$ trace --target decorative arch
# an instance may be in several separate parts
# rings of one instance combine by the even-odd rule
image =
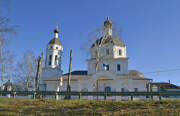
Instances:
[[[117,79],[118,79],[116,75],[109,71],[100,71],[102,72],[98,72],[91,76],[91,78],[89,80],[89,86],[88,84],[89,91],[93,91],[93,86],[96,81],[97,80],[99,80],[97,79],[104,76],[114,80],[117,81]]]
[[[104,91],[107,92],[111,92],[111,88],[112,87],[108,86],[106,87],[105,87]]]

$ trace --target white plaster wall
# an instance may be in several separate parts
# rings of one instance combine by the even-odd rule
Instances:
[[[126,54],[126,46],[123,47],[115,45],[109,44],[105,44],[107,45],[102,45],[100,48],[96,47],[92,47],[91,50],[91,58],[96,58],[96,54],[95,51],[98,51],[100,55],[100,57],[105,58],[103,59],[116,58],[114,59],[119,58],[126,58],[127,57]],[[109,55],[106,54],[106,49],[109,49]],[[121,56],[120,54],[119,56],[119,50],[123,51],[122,52]]]
[[[95,69],[96,61],[94,60],[88,60],[88,74],[90,75],[94,73],[95,73]]]
[[[112,26],[108,25],[110,26],[105,26],[104,29],[104,36],[107,36],[112,35]]]
[[[125,47],[115,46],[117,45],[113,46],[113,58],[126,58],[126,45]],[[122,55],[119,55],[119,50],[122,50]]]
[[[127,60],[121,59],[116,59],[118,60],[114,60],[110,65],[110,71],[111,71],[116,74],[128,74],[128,60],[126,59]],[[120,71],[117,70],[117,64],[120,64]]]
[[[115,46],[111,44],[107,44],[107,45],[100,46],[102,47],[99,49],[96,47],[91,48],[91,60],[88,60],[88,74],[93,74],[97,71],[95,71],[96,63],[96,59],[93,60],[93,58],[96,58],[96,52],[94,51],[99,51],[99,55],[100,55],[101,62],[99,62],[98,71],[102,71],[105,70],[103,66],[104,62],[105,63],[109,64],[109,71],[114,73],[117,74],[128,74],[128,60],[126,56],[126,45],[125,47]],[[117,71],[117,64],[120,64],[121,70],[119,71]],[[119,49],[123,50],[122,51],[122,55],[119,55]],[[106,54],[106,50],[109,49],[109,55]]]
[[[109,59],[111,58],[112,60],[113,56],[113,45],[111,44],[105,44],[107,45],[102,45],[100,48],[96,47],[91,48],[91,58],[96,58],[96,51],[99,52],[99,56],[100,58]],[[109,49],[109,55],[106,54],[106,50]]]
[[[117,91],[121,92],[121,88],[123,88],[126,90],[124,91],[134,92],[134,88],[138,88],[138,91],[142,91],[146,92],[147,91],[146,84],[148,80],[136,80],[125,78],[111,77],[105,76],[101,76],[96,78],[98,81],[98,91],[104,91],[107,86],[111,87],[111,91]],[[92,75],[92,77],[84,79],[82,78],[77,80],[71,81],[71,91],[82,91],[84,89],[88,89],[88,91],[96,91],[96,90],[97,89],[93,89],[90,83],[92,82],[96,84],[96,81],[92,81],[93,77]],[[57,86],[59,82],[49,81],[47,83],[47,91],[55,91]],[[109,99],[124,100],[128,100],[131,98],[128,96],[121,97],[119,96],[116,97],[110,96],[106,98]],[[84,96],[83,99],[104,99],[104,97],[96,97],[88,96],[90,97]],[[63,81],[63,86],[61,87],[61,91],[66,91],[67,87],[67,81]],[[143,97],[136,97],[136,99],[146,99]],[[77,96],[73,96],[73,99],[78,99],[78,97]],[[105,79],[110,79],[108,80],[103,80]],[[113,80],[110,80],[111,79]]]
[[[47,86],[46,91],[56,91],[57,89],[57,82],[48,82],[46,88]]]
[[[63,48],[62,46],[54,44],[49,44],[47,45],[46,56],[46,60],[45,67],[47,68],[51,68],[60,67],[61,69],[61,59]],[[55,66],[54,60],[55,62],[55,58],[56,54],[57,56],[58,61],[56,65]],[[51,64],[50,66],[49,64],[49,59],[50,61],[49,56],[50,55],[52,55]]]
[[[104,67],[103,66],[104,62],[105,63],[109,64],[109,71],[116,74],[128,74],[128,59],[114,59],[110,60],[105,60],[101,62],[99,62],[98,69],[98,71],[105,71]],[[96,64],[96,60],[89,60],[88,63],[88,74],[92,74],[96,73],[95,70]],[[120,71],[117,70],[117,65],[120,64]]]
[[[47,81],[46,84],[47,82],[47,86],[46,90],[49,91],[56,91],[56,87],[59,86],[59,82],[57,81]],[[80,84],[78,80],[76,81],[71,81],[71,91],[81,91]],[[66,91],[67,89],[67,81],[63,81],[63,85],[64,86],[60,87],[60,91]]]
[[[43,68],[42,70],[41,81],[40,82],[41,84],[45,84],[44,80],[51,79],[49,78],[60,76],[62,75],[62,70],[61,70],[58,68]]]

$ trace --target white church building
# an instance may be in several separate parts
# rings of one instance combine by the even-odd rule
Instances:
[[[96,40],[93,44],[90,49],[91,53],[91,57],[87,60],[88,64],[88,71],[83,70],[73,71],[71,73],[71,91],[89,91],[108,92],[112,91],[125,92],[136,92],[141,91],[145,92],[148,91],[148,84],[151,83],[152,79],[147,78],[140,72],[136,70],[128,70],[128,65],[129,59],[126,53],[126,45],[119,38],[112,36],[112,23],[108,17],[104,24],[104,33],[102,37]],[[59,31],[57,27],[54,31],[55,36],[47,45],[46,51],[46,55],[45,66],[42,70],[41,83],[41,90],[50,91],[56,91],[60,84],[60,77],[62,82],[62,86],[60,86],[60,91],[66,91],[67,87],[67,81],[68,73],[64,75],[61,66],[61,60],[63,51],[63,47],[58,37]]]

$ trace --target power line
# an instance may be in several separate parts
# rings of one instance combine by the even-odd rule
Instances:
[[[169,69],[167,70],[162,70],[150,72],[142,73],[144,74],[148,74],[157,73],[168,72],[175,71],[179,71],[180,69]]]

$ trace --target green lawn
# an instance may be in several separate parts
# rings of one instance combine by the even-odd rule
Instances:
[[[77,116],[75,115],[88,116],[94,115],[101,116],[180,116],[180,100],[166,101],[114,101],[101,101],[81,100],[59,100],[57,101],[53,99],[45,99],[33,100],[17,99],[13,99],[1,98],[0,101],[0,116],[9,115],[28,115],[32,116],[36,115],[41,116],[45,115],[68,116]]]

